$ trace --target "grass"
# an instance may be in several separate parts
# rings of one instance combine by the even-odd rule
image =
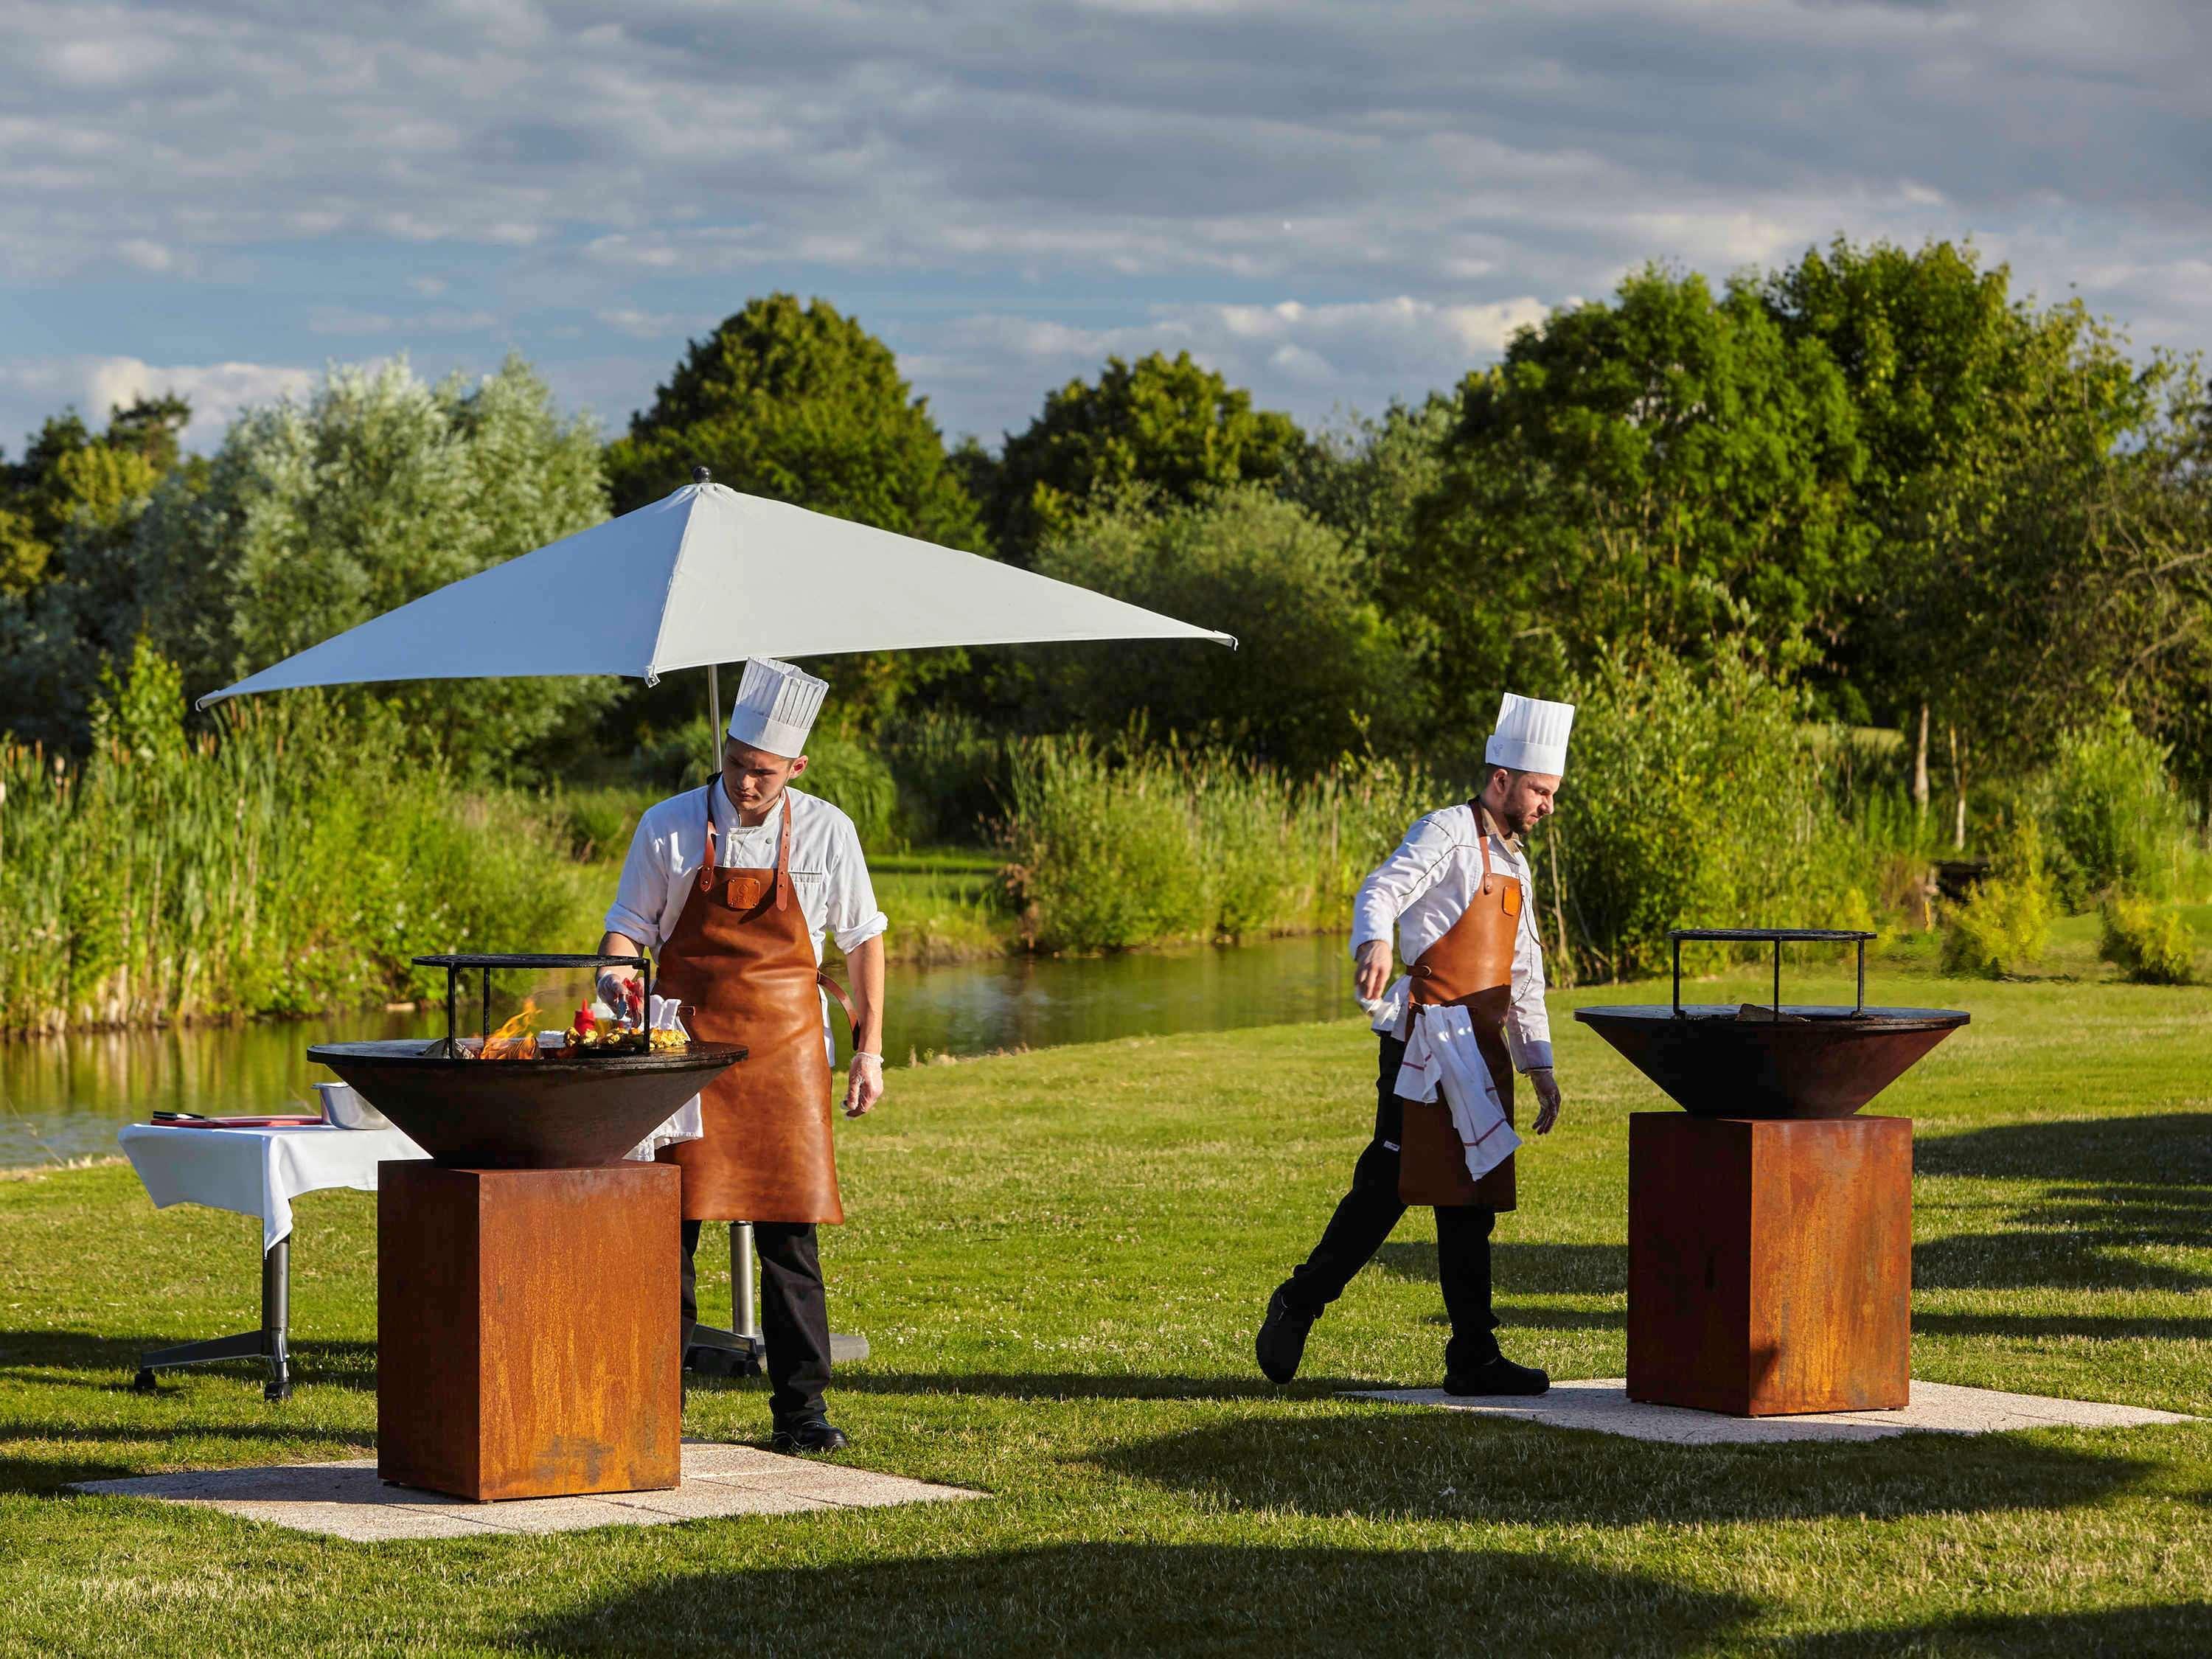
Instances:
[[[154,1213],[126,1168],[93,1166],[0,1186],[0,1651],[94,1653],[1062,1652],[2201,1652],[2212,1632],[2212,1425],[1719,1449],[1675,1448],[1341,1401],[1342,1387],[1433,1382],[1442,1348],[1431,1221],[1419,1211],[1316,1331],[1301,1381],[1275,1391],[1255,1376],[1249,1336],[1268,1290],[1317,1234],[1370,1121],[1372,1038],[1348,1023],[1060,1049],[896,1073],[882,1113],[842,1133],[851,1224],[827,1234],[834,1322],[874,1345],[831,1397],[860,1465],[988,1489],[983,1504],[453,1543],[344,1544],[137,1501],[59,1496],[65,1481],[172,1468],[362,1455],[374,1443],[372,1199],[333,1192],[301,1204],[294,1305],[303,1382],[289,1405],[267,1407],[249,1375],[198,1374],[142,1398],[124,1388],[137,1348],[235,1327],[251,1317],[252,1223],[193,1208]],[[1929,988],[1976,1018],[1881,1103],[1917,1119],[1915,1373],[1922,1378],[2212,1412],[2212,995],[2142,987],[1949,983]],[[1496,1264],[1509,1352],[1569,1378],[1622,1372],[1626,1114],[1658,1103],[1642,1080],[1565,1015],[1558,1012],[1567,1118],[1523,1159],[1522,1210],[1501,1222]],[[703,1385],[688,1399],[690,1432],[745,1441],[766,1431],[758,1384]],[[1757,996],[1750,975],[1699,997]]]

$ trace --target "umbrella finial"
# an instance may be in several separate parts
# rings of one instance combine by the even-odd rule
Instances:
[[[711,477],[710,469],[703,464],[695,464],[691,469],[691,477],[695,484],[703,485],[708,483]]]

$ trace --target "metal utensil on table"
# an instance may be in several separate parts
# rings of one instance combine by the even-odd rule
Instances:
[[[322,1098],[325,1121],[337,1127],[349,1130],[380,1130],[392,1127],[391,1121],[361,1097],[350,1085],[342,1082],[315,1083],[314,1086]]]

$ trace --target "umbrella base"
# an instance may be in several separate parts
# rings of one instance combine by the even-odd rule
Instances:
[[[696,1375],[732,1376],[757,1376],[763,1373],[766,1351],[764,1339],[702,1325],[693,1330],[691,1344],[684,1354],[684,1370]],[[830,1338],[832,1365],[858,1363],[869,1358],[870,1346],[866,1336],[833,1333]]]

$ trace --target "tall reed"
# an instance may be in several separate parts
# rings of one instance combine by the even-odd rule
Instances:
[[[306,703],[226,708],[212,730],[186,737],[177,720],[104,720],[93,751],[79,763],[22,744],[0,744],[0,1031],[21,1032],[309,1012],[416,994],[429,988],[410,956],[457,949],[588,948],[604,898],[568,857],[567,830],[532,799],[461,789],[447,773],[385,755]]]
[[[1173,744],[1146,747],[1140,732],[1126,743],[1104,748],[1082,738],[1042,738],[1014,747],[1005,834],[1012,862],[1010,882],[1030,943],[1046,951],[1086,951],[1310,932],[1345,926],[1357,885],[1420,813],[1443,803],[1419,767],[1352,757],[1318,780],[1295,780],[1267,765]]]

